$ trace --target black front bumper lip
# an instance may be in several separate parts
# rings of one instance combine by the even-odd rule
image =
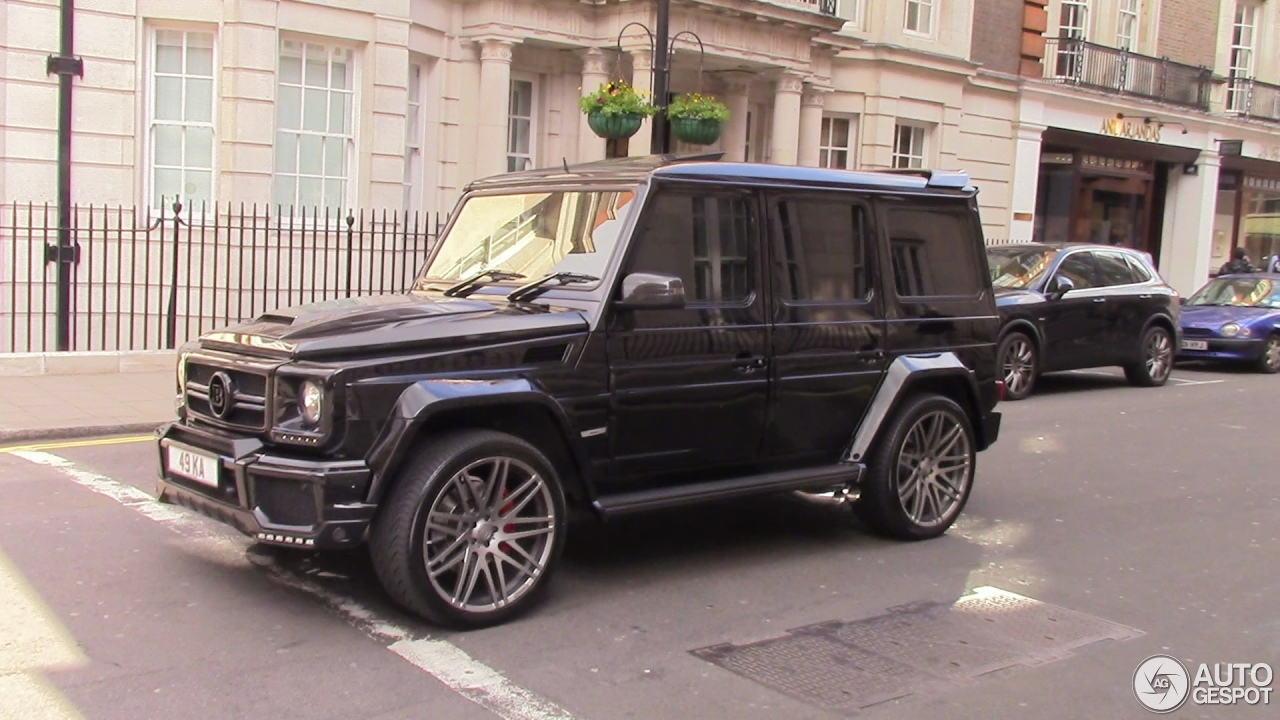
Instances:
[[[341,549],[361,544],[376,507],[361,501],[371,473],[362,461],[331,461],[274,455],[257,439],[233,437],[219,432],[173,423],[157,430],[160,466],[158,493],[160,501],[184,507],[231,526],[261,542],[287,546],[320,549]],[[219,458],[221,481],[217,490],[167,471],[167,449],[175,442],[215,455]],[[308,506],[301,509],[314,520],[301,525],[271,519],[272,508],[263,501],[259,489],[265,482],[288,482],[300,490],[298,500]]]

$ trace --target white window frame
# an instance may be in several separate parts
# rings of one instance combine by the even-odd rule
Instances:
[[[1062,0],[1059,19],[1058,37],[1088,41],[1091,10],[1089,0]],[[1068,20],[1072,20],[1071,24],[1067,24]]]
[[[895,129],[891,165],[894,169],[923,169],[928,167],[928,142],[929,128],[922,124],[899,120],[895,125]],[[903,131],[911,131],[911,136],[906,153],[899,152],[900,141]]]
[[[858,119],[857,115],[823,114],[819,142],[819,167],[841,169],[851,169],[856,167]],[[847,133],[844,139],[846,145],[838,145],[833,142],[833,137],[836,121],[847,121]],[[835,152],[845,152],[846,156],[845,164],[841,165],[833,164],[832,159]]]
[[[1251,79],[1254,75],[1257,50],[1259,5],[1249,0],[1237,0],[1233,19],[1229,55],[1227,105],[1228,112],[1243,112],[1247,110],[1249,91],[1247,87],[1237,87],[1234,81],[1238,79]],[[1247,43],[1242,36],[1247,32],[1248,36]]]
[[[427,67],[424,60],[411,57],[409,62],[406,92],[406,100],[404,168],[402,211],[412,213],[421,211],[425,165],[423,148],[425,144],[425,90]],[[418,74],[415,79],[415,68]]]
[[[1140,30],[1140,17],[1141,7],[1140,0],[1118,0],[1117,17],[1117,47],[1130,52],[1136,52],[1138,45]]]
[[[360,70],[359,52],[348,44],[328,39],[281,34],[276,40],[276,109],[273,146],[271,207],[278,207],[281,214],[317,213],[320,218],[329,206],[323,203],[323,183],[327,180],[338,180],[342,183],[338,207],[332,209],[339,212],[353,207],[357,186],[355,170],[358,165],[356,143],[360,110],[358,103]],[[283,86],[299,87],[301,99],[299,104],[300,126],[305,123],[306,89],[321,89],[306,85],[306,53],[309,46],[324,48],[326,55],[326,93],[345,93],[348,98],[348,119],[346,133],[328,132],[329,98],[326,94],[326,128],[324,132],[310,130],[285,128],[281,126],[279,92]],[[318,135],[323,139],[339,138],[345,146],[345,156],[340,175],[327,175],[322,162],[320,175],[301,173],[301,141],[303,137]],[[295,172],[283,174],[295,178],[292,203],[279,203],[278,182],[283,175],[278,169],[279,137],[280,133],[292,133],[297,137]],[[285,41],[301,45],[301,75],[297,84],[284,82],[282,68]],[[349,89],[331,88],[333,51],[344,51],[348,56]],[[320,203],[311,205],[299,204],[300,180],[304,178],[319,177],[322,183]],[[330,213],[330,221],[335,222],[336,218]]]
[[[937,0],[905,0],[904,7],[903,28],[905,34],[926,37],[932,37],[936,26]],[[916,10],[916,19],[917,27],[911,27],[911,11],[914,6]],[[918,27],[922,22],[926,27]]]
[[[846,25],[858,30],[864,30],[866,18],[866,0],[839,0],[838,10],[837,15],[846,21]]]
[[[205,127],[212,131],[210,198],[204,210],[208,213],[216,212],[219,174],[218,164],[219,146],[218,122],[220,89],[219,84],[219,40],[216,28],[196,26],[163,24],[148,26],[146,36],[148,45],[146,54],[147,66],[145,109],[146,125],[143,142],[144,194],[146,207],[165,216],[172,214],[172,199],[167,200],[164,207],[156,207],[155,180],[156,162],[154,144],[154,138],[157,125],[174,125],[182,128]],[[203,33],[212,38],[211,110],[210,121],[161,120],[156,117],[158,66],[157,52],[158,36],[160,32],[181,32],[184,38],[183,53],[184,71],[180,74],[163,73],[167,77],[177,77],[183,79],[184,97],[180,105],[185,108],[185,81],[188,76],[185,71],[187,35],[191,33]],[[192,207],[185,197],[178,195],[183,202],[183,212],[198,213],[199,207]],[[179,166],[164,166],[164,169],[187,170],[185,162]]]
[[[510,87],[508,91],[508,100],[506,134],[505,141],[508,172],[511,171],[511,163],[513,159],[522,158],[527,160],[527,170],[537,167],[540,125],[540,102],[541,78],[537,75],[525,73],[512,73],[510,79]],[[512,115],[513,109],[510,105],[510,99],[513,94],[514,86],[518,82],[530,83],[530,115],[526,117]],[[512,147],[512,122],[517,119],[527,120],[529,124],[529,147],[527,153],[516,153]]]

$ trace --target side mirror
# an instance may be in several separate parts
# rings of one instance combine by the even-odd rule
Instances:
[[[682,278],[652,273],[632,273],[623,278],[621,299],[616,303],[619,307],[637,309],[682,309],[686,303]]]
[[[1075,284],[1070,278],[1063,275],[1056,275],[1050,283],[1049,294],[1053,299],[1059,299],[1070,291],[1075,289]]]

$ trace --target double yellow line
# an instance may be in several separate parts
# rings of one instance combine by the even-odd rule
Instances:
[[[4,447],[0,448],[0,453],[11,453],[21,451],[41,451],[83,447],[104,446],[152,441],[156,438],[152,435],[138,435],[134,436],[126,436],[43,443]]]

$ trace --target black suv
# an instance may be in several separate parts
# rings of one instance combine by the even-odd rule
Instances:
[[[1030,395],[1040,373],[1105,366],[1122,366],[1129,382],[1139,386],[1161,386],[1168,380],[1180,338],[1180,299],[1177,292],[1163,281],[1146,253],[1110,245],[1028,243],[988,247],[987,256],[1002,323],[999,356],[1007,399],[1020,400]]]
[[[430,620],[460,628],[498,623],[524,610],[545,585],[565,543],[567,510],[588,510],[603,518],[754,494],[799,490],[850,503],[866,524],[887,536],[910,540],[939,536],[951,526],[970,496],[977,453],[997,439],[997,315],[986,265],[974,189],[965,174],[848,172],[655,156],[504,175],[471,184],[413,287],[403,294],[352,298],[280,310],[201,338],[181,352],[179,420],[160,429],[160,497],[229,523],[264,543],[318,550],[368,545],[377,574],[394,600]]]

